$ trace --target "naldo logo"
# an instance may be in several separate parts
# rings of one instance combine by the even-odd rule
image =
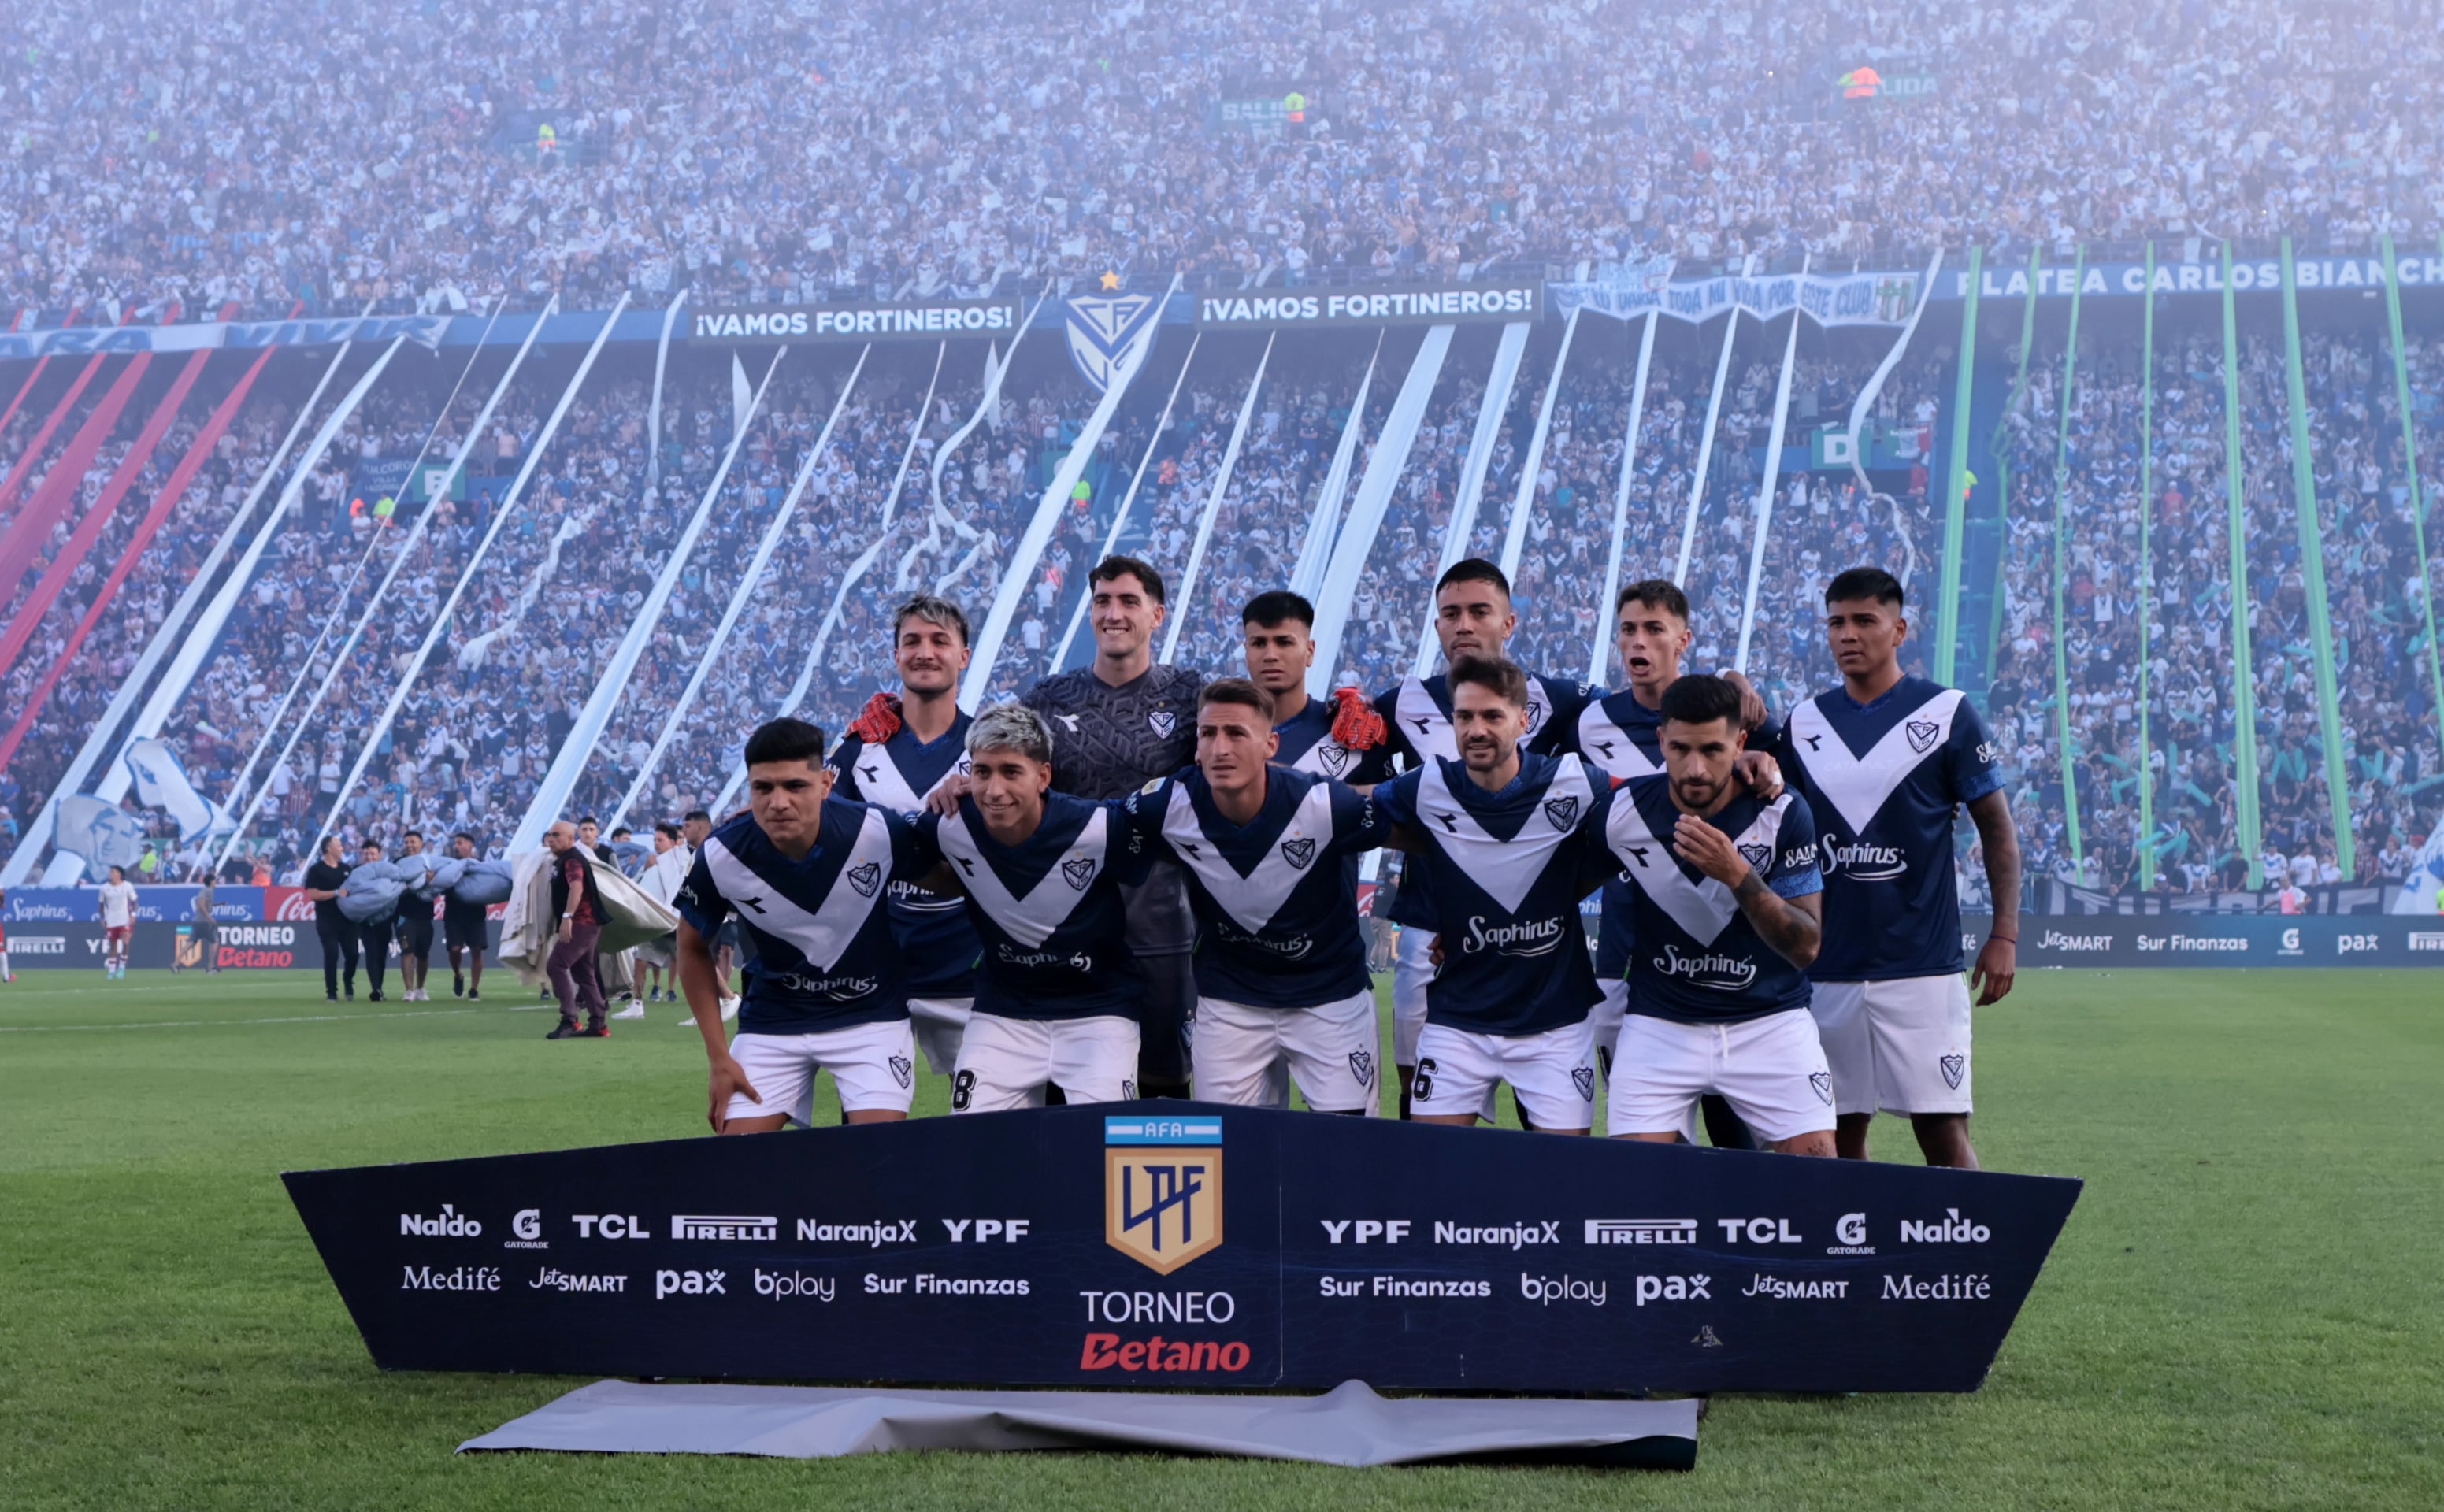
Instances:
[[[444,1204],[438,1216],[429,1217],[417,1214],[401,1214],[399,1231],[402,1236],[470,1238],[481,1236],[484,1226],[472,1217],[457,1214],[452,1205]]]
[[[1902,1220],[1899,1226],[1899,1238],[1905,1243],[1952,1244],[1985,1244],[1990,1239],[1990,1230],[1987,1226],[1962,1218],[1956,1208],[1947,1208],[1945,1218],[1927,1222]]]

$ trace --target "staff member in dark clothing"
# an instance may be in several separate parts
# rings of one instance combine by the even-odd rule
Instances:
[[[395,926],[400,953],[402,1001],[430,1001],[427,986],[435,931],[434,895],[410,889],[401,893]],[[402,858],[422,857],[425,847],[421,832],[410,829],[402,836]]]
[[[336,900],[351,871],[342,860],[342,843],[336,836],[327,836],[322,842],[319,858],[307,867],[303,877],[304,894],[315,906],[315,928],[321,946],[327,1002],[341,1000],[343,971],[344,968],[346,998],[353,1002],[359,951],[357,928],[340,910]]]
[[[397,924],[397,909],[390,913],[371,921],[349,924],[359,933],[359,946],[369,986],[369,1001],[384,1002],[383,984]],[[367,839],[360,847],[360,866],[373,865],[385,859],[379,842]]]
[[[551,903],[557,923],[555,943],[547,957],[546,970],[559,1005],[560,1021],[546,1039],[609,1038],[606,1002],[594,957],[603,920],[592,884],[587,853],[579,841],[576,828],[565,821],[555,822],[546,833],[545,844],[552,854]],[[585,1013],[585,1027],[580,1028],[577,1015],[582,1006]]]
[[[454,893],[444,894],[443,921],[446,948],[454,974],[454,996],[480,1002],[480,981],[484,966],[484,952],[488,946],[487,911],[485,904],[464,901]],[[454,856],[471,861],[479,854],[472,835],[461,831],[453,837]]]

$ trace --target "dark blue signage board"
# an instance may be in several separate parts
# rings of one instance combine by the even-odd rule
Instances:
[[[375,1359],[382,1368],[958,1384],[1328,1388],[1356,1377],[1382,1389],[1636,1392],[1973,1391],[1982,1381],[2080,1192],[2078,1180],[1768,1155],[1176,1102],[1136,1102],[287,1175],[289,1190]]]

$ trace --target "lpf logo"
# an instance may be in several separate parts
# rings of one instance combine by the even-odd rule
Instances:
[[[1218,1246],[1223,1241],[1223,1159],[1220,1118],[1106,1117],[1106,1243],[1158,1273],[1169,1274]]]

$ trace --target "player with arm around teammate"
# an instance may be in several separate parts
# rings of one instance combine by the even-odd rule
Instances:
[[[708,835],[677,896],[679,978],[710,1060],[708,1117],[717,1134],[763,1133],[811,1120],[816,1074],[832,1072],[847,1121],[852,1124],[903,1120],[913,1100],[914,1048],[899,950],[881,898],[890,880],[931,871],[907,820],[886,809],[834,798],[820,728],[787,716],[758,727],[745,745],[750,808]],[[713,938],[733,913],[757,947],[747,966],[736,1039],[726,1043]]]
[[[1466,1126],[1475,1123],[1498,1082],[1509,1081],[1531,1126],[1546,1132],[1584,1134],[1591,1128],[1595,1079],[1587,1014],[1599,998],[1578,908],[1602,868],[1588,834],[1597,796],[1610,782],[1570,754],[1552,757],[1521,750],[1530,684],[1513,662],[1471,657],[1450,669],[1451,719],[1460,759],[1435,759],[1376,788],[1373,794],[1433,894],[1440,921],[1439,962],[1426,988],[1426,1021],[1416,1042],[1410,1110],[1417,1120]]]
[[[1454,563],[1442,574],[1435,586],[1434,629],[1448,664],[1466,658],[1500,660],[1517,625],[1508,578],[1495,563],[1472,557]],[[1427,984],[1434,974],[1430,945],[1440,923],[1433,883],[1424,876],[1405,868],[1391,916],[1400,927],[1393,971],[1394,1051],[1404,1089],[1413,1085],[1416,1041],[1429,1018]],[[1448,673],[1404,678],[1375,700],[1394,749],[1413,771],[1461,756],[1455,738],[1455,687]],[[1523,673],[1525,699],[1518,735],[1523,751],[1547,756],[1574,751],[1579,713],[1595,694],[1592,686]],[[1409,1095],[1404,1091],[1403,1116],[1409,1114]]]
[[[1198,926],[1195,1095],[1202,1100],[1255,1106],[1286,1101],[1285,1070],[1316,1111],[1361,1116],[1378,1112],[1377,1014],[1355,897],[1358,855],[1383,843],[1389,829],[1373,801],[1335,780],[1270,763],[1280,747],[1272,698],[1252,681],[1229,677],[1205,685],[1196,719],[1196,765],[1174,779],[1155,783],[1124,802],[1139,832],[1183,867]]]
[[[955,603],[929,595],[917,595],[894,612],[893,655],[901,681],[899,693],[877,692],[829,758],[841,796],[891,808],[913,821],[922,813],[928,797],[970,769],[964,738],[972,719],[957,707],[959,677],[970,662],[969,621]],[[960,1039],[973,1005],[977,938],[960,897],[928,891],[906,879],[894,879],[887,907],[901,948],[916,1039],[933,1071],[949,1076],[956,1066]]]
[[[1838,574],[1825,593],[1828,642],[1843,684],[1800,703],[1786,723],[1780,754],[1794,787],[1807,800],[1823,841],[1824,947],[1811,968],[1812,1004],[1836,1090],[1841,1155],[1866,1158],[1869,1122],[1879,1109],[1905,1113],[1929,1164],[1972,1168],[1970,989],[1979,986],[1978,1006],[2001,1000],[2015,975],[2020,867],[2018,841],[1997,766],[2000,750],[1961,691],[1901,673],[1898,652],[1908,632],[1901,584],[1881,568],[1861,567]],[[1994,906],[1991,931],[1965,982],[1953,830],[1963,804],[1977,829]]]
[[[932,885],[958,888],[982,946],[974,999],[953,1079],[952,1111],[960,1114],[1044,1106],[1048,1088],[1058,1088],[1069,1105],[1139,1097],[1139,1023],[1147,994],[1126,933],[1126,890],[1143,878],[1152,853],[1116,800],[1102,803],[1053,791],[1053,736],[1039,712],[1015,701],[995,705],[977,715],[966,733],[972,781],[950,814],[929,811],[916,823],[927,853],[945,862]]]
[[[1816,837],[1806,804],[1792,793],[1763,801],[1735,781],[1733,766],[1745,744],[1739,688],[1719,677],[1697,675],[1677,678],[1663,694],[1660,737],[1666,770],[1632,780],[1607,795],[1601,821],[1604,842],[1627,877],[1634,908],[1628,1004],[1611,1086],[1610,1124],[1616,1136],[1653,1142],[1679,1142],[1702,1095],[1720,1095],[1768,1147],[1783,1153],[1834,1154],[1832,1083],[1808,1004],[1807,967],[1821,943]]]

